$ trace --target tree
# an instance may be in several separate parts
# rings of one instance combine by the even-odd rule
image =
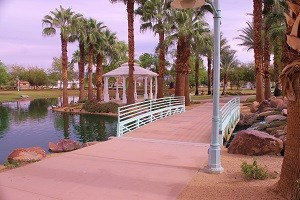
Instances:
[[[300,164],[300,148],[299,144],[300,136],[300,125],[299,121],[300,107],[300,61],[300,50],[299,46],[300,36],[300,28],[299,24],[300,12],[300,0],[292,1],[287,0],[288,7],[290,12],[286,14],[287,24],[287,31],[286,35],[287,41],[287,56],[286,60],[288,61],[280,76],[284,94],[288,100],[288,114],[287,131],[285,149],[285,153],[282,166],[281,172],[280,179],[278,183],[278,189],[280,193],[288,199],[295,200],[300,198],[299,184],[300,174],[299,166]]]
[[[93,73],[92,68],[94,63],[95,45],[102,40],[101,38],[103,34],[102,35],[101,29],[105,28],[104,27],[102,22],[98,22],[94,19],[90,18],[87,22],[87,33],[86,42],[88,46],[88,99],[91,100],[93,99]]]
[[[145,53],[139,56],[139,62],[141,67],[148,69],[154,72],[156,71],[157,66],[159,62],[159,60],[156,55],[151,54],[147,53]]]
[[[127,101],[128,104],[132,104],[135,102],[134,93],[134,81],[133,77],[134,63],[134,2],[138,0],[110,0],[110,2],[114,3],[119,2],[123,2],[127,7],[128,27],[128,35],[129,57],[128,61],[129,69],[128,82]]]
[[[223,76],[223,90],[222,95],[225,95],[227,83],[228,81],[228,75],[231,69],[232,68],[238,64],[238,61],[235,54],[236,54],[236,51],[234,50],[225,50],[221,55],[221,69]]]
[[[242,32],[241,33],[238,37],[234,38],[240,40],[243,42],[237,45],[243,46],[247,48],[247,51],[253,50],[254,48],[254,34],[253,23],[249,22],[245,22],[247,23],[247,27],[244,28],[238,31]]]
[[[262,65],[263,57],[262,39],[261,35],[262,29],[262,0],[253,0],[253,19],[254,45],[254,56],[255,60],[256,80],[256,101],[261,102],[264,100],[263,79],[263,69]]]
[[[7,83],[9,79],[9,74],[8,74],[6,66],[0,61],[0,86]]]
[[[153,31],[154,33],[159,35],[158,51],[159,56],[159,60],[157,73],[159,74],[158,79],[158,91],[157,98],[163,98],[164,81],[164,77],[166,64],[165,53],[166,55],[165,34],[170,28],[171,23],[168,23],[170,10],[170,1],[166,0],[151,0],[153,1],[142,0],[140,6],[137,10],[137,14],[141,15],[141,19],[143,22],[140,27],[141,31],[149,29]]]
[[[116,42],[117,38],[116,37],[116,33],[111,32],[109,29],[104,29],[106,30],[102,30],[103,36],[104,37],[99,37],[96,46],[96,76],[97,96],[97,100],[100,101],[102,100],[103,88],[103,82],[102,78],[103,72],[103,61],[107,62],[106,60],[109,58],[113,58],[113,55],[116,54],[114,46]],[[102,29],[98,30],[101,31],[101,30]]]
[[[71,36],[74,31],[74,27],[72,27],[78,19],[82,17],[82,15],[80,14],[76,14],[70,9],[72,8],[64,9],[61,5],[59,9],[55,9],[55,11],[50,11],[50,14],[45,16],[44,17],[42,21],[43,26],[47,26],[43,29],[43,35],[46,36],[51,36],[56,34],[56,29],[60,30],[61,47],[62,55],[62,70],[63,92],[63,102],[62,106],[67,106],[68,104],[68,97],[67,93],[68,81],[67,72],[68,66],[67,45],[69,41],[69,37]]]
[[[36,67],[32,67],[27,70],[26,69],[25,75],[25,79],[23,80],[27,80],[30,84],[32,87],[33,85],[35,90],[36,89],[40,86],[43,86],[47,84],[48,82],[48,78],[47,74],[43,69]]]

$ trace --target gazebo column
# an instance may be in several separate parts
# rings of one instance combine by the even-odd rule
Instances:
[[[154,99],[157,99],[158,87],[157,75],[156,77],[155,75],[155,88]]]
[[[118,78],[116,78],[116,95],[115,99],[118,100],[120,100],[119,91]]]
[[[135,77],[134,82],[134,96],[136,102],[137,100],[137,81]]]
[[[145,100],[148,99],[147,86],[147,77],[145,77],[144,84],[144,98]]]
[[[127,77],[123,76],[123,92],[122,99],[122,103],[127,103],[126,92],[126,78]]]
[[[150,93],[149,93],[151,101],[153,98],[153,94],[152,89],[153,83],[153,79],[154,78],[150,77]]]
[[[105,77],[104,80],[104,102],[109,102],[109,96],[108,81],[108,77]]]

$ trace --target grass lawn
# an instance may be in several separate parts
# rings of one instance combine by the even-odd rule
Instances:
[[[30,99],[49,98],[54,98],[61,97],[62,95],[62,90],[57,90],[54,89],[50,90],[33,90],[15,91],[0,91],[0,103],[2,102],[15,101],[19,99],[21,99],[21,95],[28,95]],[[77,96],[79,95],[79,91],[77,90],[68,90],[68,95],[71,96]]]

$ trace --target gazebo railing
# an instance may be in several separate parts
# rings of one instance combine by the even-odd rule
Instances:
[[[240,98],[238,97],[231,100],[223,106],[220,110],[220,136],[219,141],[220,145],[223,145],[223,142],[224,138],[227,142],[229,140],[233,132],[235,127],[239,121],[240,119]]]
[[[185,97],[169,97],[165,98],[162,98],[154,100],[147,100],[145,101],[123,106],[118,108],[118,121],[117,136],[121,136],[128,132],[159,119],[178,113],[181,113],[185,111]]]

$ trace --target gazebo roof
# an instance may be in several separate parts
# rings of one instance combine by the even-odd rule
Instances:
[[[129,68],[128,63],[124,63],[119,67],[103,75],[103,77],[113,77],[128,76],[129,70]],[[135,63],[134,64],[134,68],[133,75],[136,76],[148,76],[153,77],[158,76],[158,74],[146,69],[142,68],[139,64]]]

